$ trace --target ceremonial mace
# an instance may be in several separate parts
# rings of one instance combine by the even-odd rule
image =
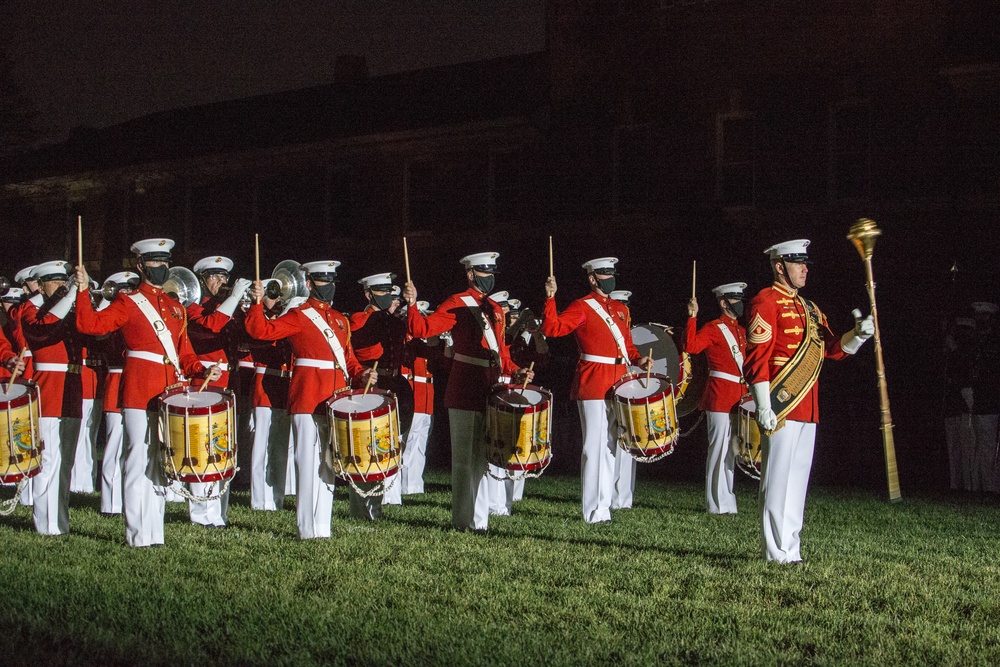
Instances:
[[[874,338],[878,384],[880,397],[881,429],[886,463],[889,497],[890,502],[899,502],[901,498],[893,437],[893,425],[891,416],[876,304],[875,287],[871,262],[875,242],[881,231],[873,220],[862,218],[851,226],[847,237],[856,247],[866,268],[866,286],[871,304],[871,311],[875,329]]]

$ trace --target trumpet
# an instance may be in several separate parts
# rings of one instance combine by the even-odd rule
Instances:
[[[9,279],[0,275],[0,296],[3,296],[7,294],[13,285]]]

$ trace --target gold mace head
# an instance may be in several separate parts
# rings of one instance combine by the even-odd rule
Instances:
[[[875,242],[881,231],[873,220],[865,218],[861,218],[854,223],[851,227],[847,237],[856,247],[863,260],[867,260],[872,256]]]

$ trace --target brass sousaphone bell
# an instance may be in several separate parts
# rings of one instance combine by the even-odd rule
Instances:
[[[185,308],[201,300],[201,289],[199,280],[193,272],[185,267],[177,266],[170,268],[168,278],[162,286],[164,292],[173,296],[179,300]]]
[[[294,260],[284,260],[275,267],[270,280],[265,281],[265,294],[269,299],[279,298],[282,305],[286,305],[295,297],[306,298],[310,295],[306,283],[306,274],[300,263]]]

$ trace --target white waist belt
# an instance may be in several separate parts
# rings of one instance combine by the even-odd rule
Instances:
[[[120,374],[124,371],[122,367],[109,367],[108,369],[108,373],[111,374]]]
[[[52,363],[36,362],[34,365],[34,370],[41,372],[55,372],[80,373],[81,366],[79,364],[57,363]]]
[[[419,383],[433,383],[433,378],[429,378],[421,376],[415,376],[409,379],[414,382]]]
[[[89,358],[83,360],[83,365],[90,367],[101,367],[105,365],[103,359],[95,358]]]
[[[169,359],[166,358],[165,355],[144,351],[128,350],[126,353],[126,357],[136,358],[164,365],[172,365]]]
[[[221,367],[227,364],[224,360],[216,361],[207,361],[203,360],[200,362],[204,368],[210,368],[217,365]]]
[[[505,375],[501,375],[498,379],[499,384],[500,383],[511,383],[511,377]]]
[[[713,377],[725,380],[736,383],[742,383],[744,379],[739,376],[727,373],[720,371],[713,370],[708,373],[709,377]]]
[[[21,356],[24,358],[32,357],[33,355],[32,351],[30,350],[24,350]]]
[[[294,366],[310,367],[328,370],[335,370],[336,366],[335,361],[331,360],[304,358],[296,358],[294,362]]]
[[[491,365],[489,360],[465,355],[456,352],[453,357],[455,361],[457,361],[468,364],[481,367],[488,367]]]
[[[609,357],[587,354],[580,354],[580,360],[583,361],[606,364],[625,364],[626,360],[620,357]]]
[[[239,367],[242,368],[254,369],[255,367],[253,362],[249,361],[239,361],[238,364]]]
[[[290,377],[290,372],[291,371],[266,367],[256,367],[255,373],[259,375],[265,375],[285,378]]]

